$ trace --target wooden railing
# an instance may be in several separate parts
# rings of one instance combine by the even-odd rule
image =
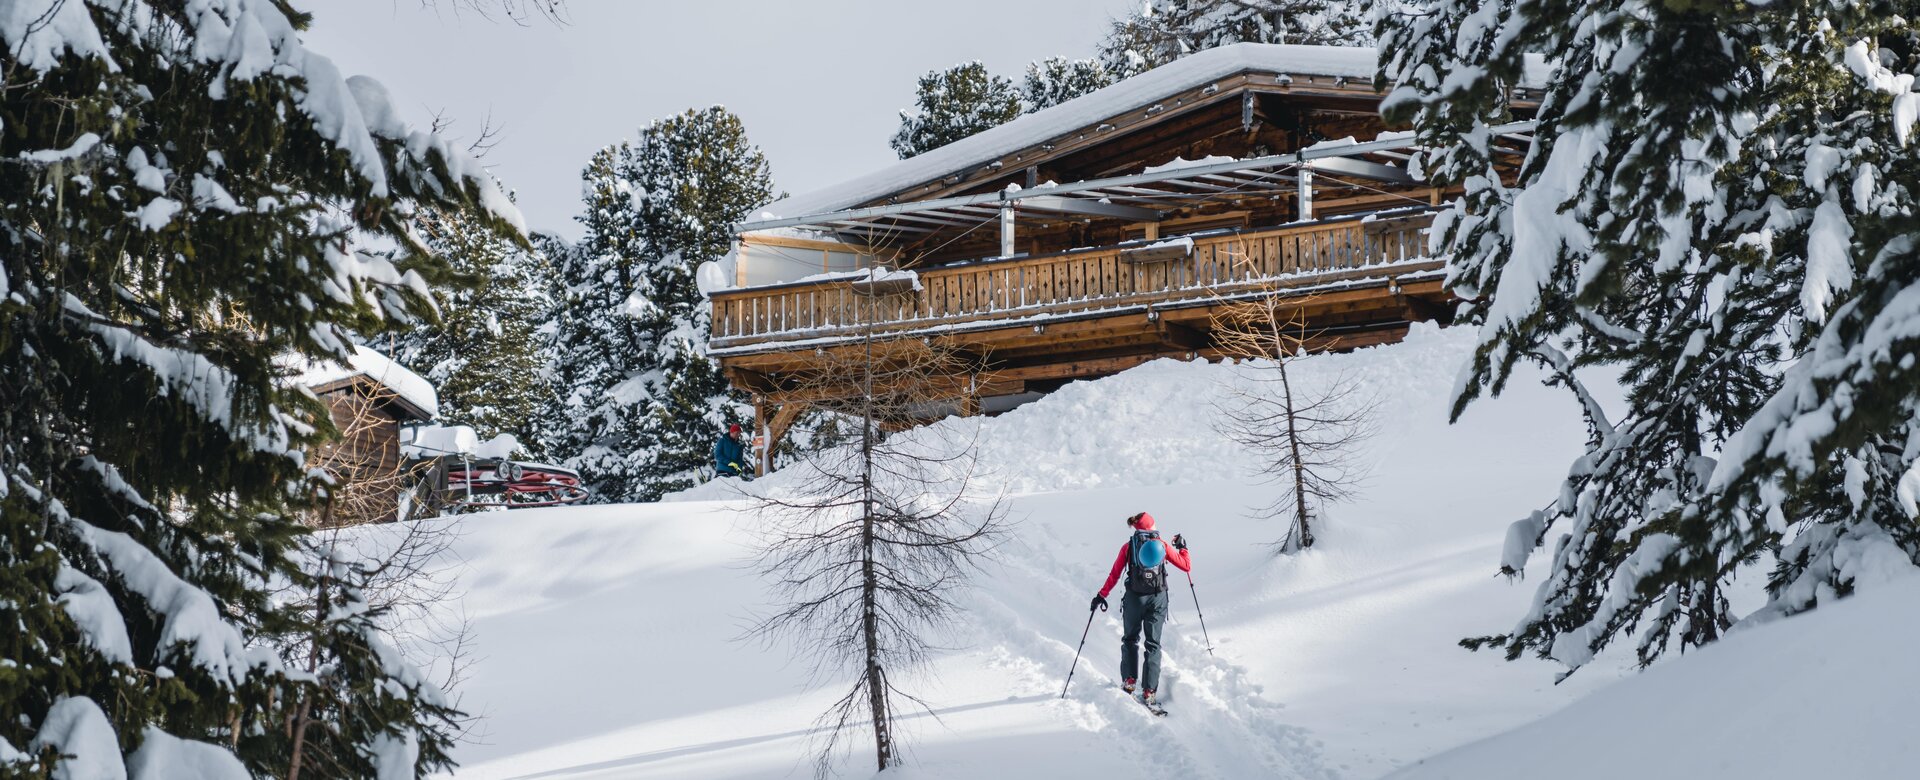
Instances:
[[[1191,254],[1166,260],[1148,259],[1168,251],[1135,244],[1035,257],[980,261],[919,271],[920,290],[873,296],[844,281],[815,281],[720,291],[713,293],[713,347],[722,349],[766,342],[850,336],[870,320],[883,331],[994,320],[1218,296],[1261,287],[1314,285],[1333,280],[1384,276],[1424,257],[1430,212],[1377,217],[1354,218],[1195,237]]]

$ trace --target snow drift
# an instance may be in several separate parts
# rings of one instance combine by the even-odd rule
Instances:
[[[1624,777],[1740,778],[1744,780],[1913,777],[1920,769],[1920,745],[1911,734],[1916,693],[1920,693],[1920,667],[1913,663],[1913,650],[1920,645],[1920,623],[1912,619],[1920,600],[1920,577],[1910,577],[1807,614],[1744,631],[1598,692],[1550,716],[1507,733],[1431,758],[1392,776],[1396,780],[1491,780],[1551,776],[1559,780],[1613,780]]]

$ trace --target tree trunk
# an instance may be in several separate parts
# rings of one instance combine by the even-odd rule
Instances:
[[[1288,551],[1296,551],[1312,546],[1313,539],[1309,524],[1309,517],[1304,473],[1289,377],[1286,368],[1287,358],[1283,356],[1277,360],[1282,385],[1287,425],[1287,434],[1292,466],[1296,507],[1295,527],[1287,546]]]
[[[863,565],[863,629],[866,658],[866,682],[876,747],[876,759],[878,770],[886,770],[892,762],[890,724],[885,676],[879,658],[878,618],[875,597],[877,585],[871,548],[873,535],[871,517],[868,518],[866,535],[867,553]]]
[[[303,697],[297,707],[292,726],[292,741],[290,763],[287,780],[298,780],[302,770],[305,744],[305,733],[310,723],[312,695]],[[321,561],[321,572],[316,592],[316,609],[317,631],[323,631],[328,608],[329,561]],[[310,680],[318,670],[318,659],[321,636],[316,634],[309,649],[307,669]],[[330,492],[322,510],[323,527],[331,527],[334,518],[335,500]]]
[[[878,582],[874,556],[875,523],[874,444],[875,430],[872,341],[872,315],[870,311],[867,324],[863,378],[865,398],[861,441],[863,534],[862,543],[862,627],[866,662],[865,670],[870,712],[875,740],[877,768],[883,771],[892,764],[890,725],[885,678],[880,663],[879,621],[877,599]]]

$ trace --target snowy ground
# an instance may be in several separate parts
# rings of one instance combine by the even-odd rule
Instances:
[[[1459,637],[1503,630],[1518,620],[1535,579],[1513,585],[1494,575],[1506,524],[1547,500],[1583,435],[1568,399],[1521,379],[1503,399],[1479,405],[1456,426],[1445,423],[1445,393],[1471,342],[1468,332],[1422,329],[1403,344],[1301,362],[1306,382],[1346,372],[1381,393],[1383,434],[1371,444],[1372,478],[1361,499],[1335,510],[1310,553],[1275,559],[1262,547],[1281,531],[1248,511],[1271,497],[1209,428],[1214,402],[1241,368],[1161,361],[1100,382],[1078,383],[997,419],[942,423],[950,432],[979,424],[982,461],[1010,493],[1018,531],[966,600],[968,621],[925,675],[911,683],[935,708],[906,720],[910,766],[894,778],[1185,777],[1375,778],[1429,756],[1522,726],[1628,674],[1618,659],[1603,659],[1558,687],[1550,665],[1458,649]],[[464,706],[486,717],[479,743],[460,748],[461,778],[804,778],[811,770],[807,727],[848,681],[811,679],[806,659],[738,637],[771,596],[747,564],[756,517],[728,486],[712,484],[663,504],[536,510],[471,517],[463,522],[464,599],[484,656],[464,688]],[[1188,592],[1175,592],[1167,642],[1167,720],[1155,720],[1116,690],[1119,612],[1100,616],[1067,699],[1058,696],[1087,608],[1125,534],[1123,518],[1143,509],[1193,541],[1198,589],[1217,652],[1208,656]],[[871,747],[855,737],[854,752],[836,766],[847,777],[871,774]],[[778,475],[753,489],[782,488]],[[1469,748],[1448,767],[1475,760]]]
[[[1758,626],[1601,691],[1533,724],[1422,762],[1394,776],[1394,780],[1460,780],[1519,776],[1529,767],[1551,767],[1555,780],[1613,780],[1624,777],[1722,778],[1798,780],[1805,778],[1911,778],[1920,773],[1920,742],[1914,739],[1915,694],[1920,691],[1920,667],[1912,662],[1920,637],[1914,606],[1920,602],[1920,578],[1911,577],[1787,621]],[[1593,745],[1633,746],[1627,750],[1593,751]]]

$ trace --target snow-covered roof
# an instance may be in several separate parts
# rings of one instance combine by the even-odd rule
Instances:
[[[1031,114],[857,178],[821,190],[776,201],[755,212],[751,219],[757,221],[824,213],[850,208],[1000,158],[1209,82],[1246,72],[1372,79],[1377,69],[1377,51],[1371,47],[1241,43],[1202,51],[1080,97]],[[1549,68],[1542,58],[1529,57],[1526,87],[1544,85]]]
[[[354,354],[345,365],[330,362],[307,364],[295,379],[306,387],[318,387],[356,376],[364,376],[423,412],[429,420],[437,415],[437,394],[432,383],[383,354],[364,346],[356,345]]]

